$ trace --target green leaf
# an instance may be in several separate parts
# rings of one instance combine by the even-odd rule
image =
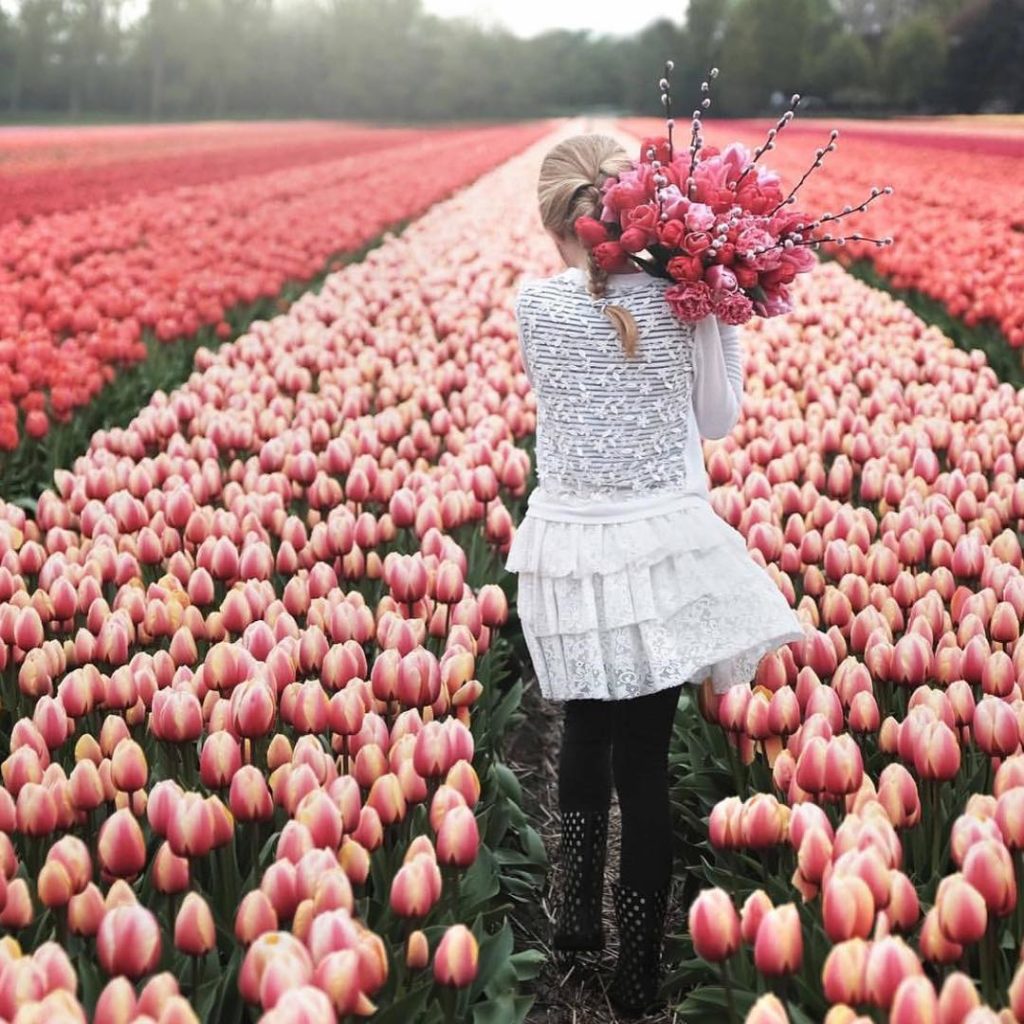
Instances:
[[[510,995],[503,995],[495,999],[475,1005],[473,1009],[472,1024],[523,1024],[534,1000],[532,996],[524,996],[514,997]]]
[[[432,988],[432,982],[410,992],[406,995],[379,1011],[373,1017],[374,1024],[407,1024],[407,1022],[418,1020],[429,998]]]
[[[512,953],[514,941],[510,922],[506,919],[502,927],[498,932],[484,936],[479,942],[479,954],[477,975],[471,988],[471,1000],[486,989],[502,964],[507,962]]]
[[[496,762],[493,767],[500,791],[506,796],[518,804],[522,804],[522,791],[518,778],[508,765],[501,762]]]
[[[536,977],[546,963],[548,958],[540,949],[524,949],[510,956],[510,962],[515,969],[518,981],[528,981]]]

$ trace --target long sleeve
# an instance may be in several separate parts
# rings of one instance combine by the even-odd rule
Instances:
[[[524,293],[521,288],[515,297],[514,307],[517,327],[520,357],[526,375],[532,387],[534,383],[528,355],[526,342],[527,326],[525,318],[525,308]]]
[[[695,334],[695,356],[696,370],[693,388],[693,408],[701,436],[710,439],[722,438],[735,426],[740,414],[744,392],[744,370],[739,326],[725,324],[716,318],[710,318],[698,325]]]

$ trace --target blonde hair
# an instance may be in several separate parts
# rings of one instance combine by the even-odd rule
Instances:
[[[538,197],[542,224],[562,239],[575,238],[574,222],[582,215],[599,219],[603,205],[601,186],[608,177],[617,175],[631,166],[631,161],[624,148],[615,140],[607,135],[593,133],[573,136],[555,145],[547,154],[542,162],[538,184]],[[638,341],[638,328],[632,314],[622,306],[608,305],[604,312],[614,324],[627,356],[635,356]],[[605,296],[609,273],[599,266],[591,249],[588,253],[588,284],[590,293],[597,298]]]

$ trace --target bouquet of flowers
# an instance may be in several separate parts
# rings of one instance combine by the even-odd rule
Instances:
[[[708,80],[701,83],[701,107],[692,113],[690,145],[681,151],[674,146],[670,83],[674,62],[668,61],[659,84],[666,113],[666,137],[644,139],[638,164],[603,183],[601,218],[579,217],[574,225],[578,239],[606,272],[623,271],[630,263],[655,276],[674,281],[664,294],[678,318],[693,323],[712,313],[728,324],[742,324],[752,316],[772,317],[791,310],[788,287],[798,273],[809,271],[817,261],[813,251],[826,241],[842,245],[848,238],[889,246],[892,238],[874,239],[855,233],[837,236],[828,230],[833,223],[861,211],[880,195],[892,193],[892,187],[872,188],[870,196],[857,206],[845,206],[841,213],[824,213],[814,217],[795,208],[797,191],[836,146],[838,130],[832,129],[827,146],[817,150],[813,164],[786,196],[778,175],[758,163],[764,153],[774,148],[776,138],[794,116],[800,98],[797,94],[752,158],[747,147],[735,141],[722,150],[703,144],[701,115],[710,105]],[[711,68],[709,78],[717,78],[718,68]]]

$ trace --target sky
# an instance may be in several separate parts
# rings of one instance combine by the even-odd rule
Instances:
[[[425,9],[442,17],[471,17],[487,25],[500,25],[525,38],[552,28],[590,29],[600,34],[630,35],[656,19],[666,17],[680,21],[686,6],[686,0],[633,0],[629,2],[606,0],[422,0]],[[132,20],[146,9],[148,0],[127,0],[123,7],[126,22]],[[0,7],[12,12],[18,8],[20,0],[0,0]]]
[[[685,0],[637,0],[631,3],[612,2],[608,0],[423,0],[424,9],[443,17],[470,16],[486,24],[500,24],[524,38],[552,28],[591,29],[599,33],[629,35],[662,16],[680,20],[686,5]]]

